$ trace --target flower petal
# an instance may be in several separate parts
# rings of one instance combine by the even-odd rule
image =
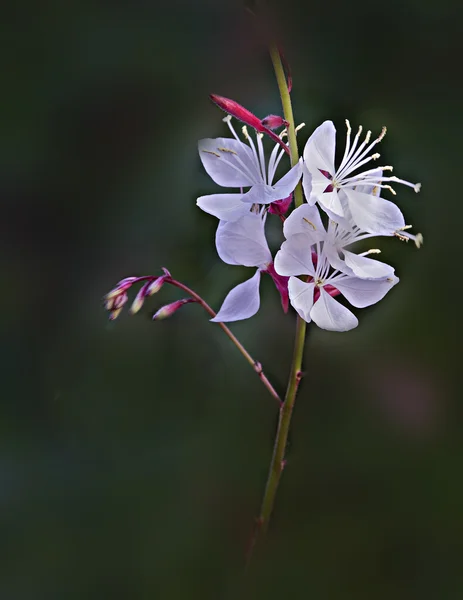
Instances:
[[[387,264],[380,261],[363,256],[357,255],[347,250],[343,250],[345,263],[347,264],[356,276],[365,279],[372,279],[392,277],[394,273],[394,268]]]
[[[264,229],[265,225],[264,221],[259,214],[252,213],[248,213],[235,222],[221,221],[217,229],[216,236],[216,245],[219,256],[225,263],[236,265],[263,267],[273,260],[267,242]]]
[[[290,195],[294,190],[301,176],[302,169],[302,165],[300,162],[275,184],[271,185],[260,183],[253,186],[243,197],[243,201],[252,204],[269,204],[277,200],[283,199]]]
[[[325,121],[315,130],[306,143],[303,153],[304,162],[313,176],[318,171],[322,170],[334,176],[335,169],[334,164],[336,136],[336,130],[332,121]]]
[[[312,191],[312,175],[307,166],[305,162],[303,162],[302,173],[302,185],[305,197],[308,203],[311,197]],[[314,204],[316,200],[315,196],[312,200],[311,204]]]
[[[318,207],[314,206],[309,206],[306,202],[293,211],[285,221],[283,227],[283,231],[286,238],[288,238],[296,234],[304,234],[312,241],[308,242],[312,244],[323,239],[326,234],[325,230]]]
[[[314,298],[314,290],[315,286],[313,282],[309,283],[304,282],[295,277],[290,277],[288,287],[290,302],[301,318],[307,322],[311,321],[310,313],[313,306]]]
[[[350,189],[344,188],[344,191],[348,199],[349,205],[353,220],[364,232],[380,235],[394,235],[394,232],[405,226],[404,218],[399,208],[392,202],[371,194],[367,194]]]
[[[322,288],[320,290],[320,297],[314,305],[310,313],[311,318],[320,328],[332,331],[347,331],[353,329],[358,325],[358,321],[354,314],[348,309],[342,305]]]
[[[383,298],[386,294],[400,279],[393,275],[389,277],[381,279],[363,279],[356,277],[348,277],[331,280],[330,283],[336,287],[346,298],[352,305],[359,308],[363,308],[374,304]]]
[[[226,297],[220,309],[215,318],[211,319],[212,322],[228,322],[246,319],[257,313],[260,305],[259,284],[260,286],[260,272],[258,269],[254,276],[245,282],[238,285],[231,290]]]
[[[207,213],[225,221],[235,221],[249,213],[250,208],[249,205],[242,202],[242,194],[212,194],[197,198],[197,206]]]
[[[335,218],[337,216],[344,217],[344,212],[338,191],[334,189],[329,192],[324,192],[317,196],[317,200],[321,208],[326,211],[328,215],[334,214]]]
[[[275,269],[278,274],[286,276],[303,275],[315,275],[314,265],[312,259],[312,252],[311,245],[305,234],[297,234],[292,236],[282,244],[281,248],[276,255],[274,263]]]
[[[361,173],[359,176],[359,185],[356,185],[355,188],[356,191],[377,196],[381,195],[380,194],[381,188],[372,184],[361,184]],[[376,169],[371,171],[368,175],[368,179],[374,178],[380,179],[383,175],[383,171],[380,167]]]
[[[213,139],[209,138],[198,141],[198,148],[201,160],[206,171],[215,183],[224,187],[247,187],[252,185],[257,182],[263,179],[257,166],[255,158],[249,146],[239,141],[232,138],[219,138]]]

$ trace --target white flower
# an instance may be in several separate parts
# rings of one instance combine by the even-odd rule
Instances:
[[[250,211],[252,204],[264,205],[288,197],[297,185],[302,173],[302,164],[298,163],[284,176],[278,182],[273,183],[277,167],[285,151],[277,143],[274,147],[267,165],[265,161],[262,134],[256,134],[257,147],[244,126],[243,131],[248,144],[241,141],[238,137],[230,121],[231,117],[227,117],[223,120],[228,124],[234,138],[202,139],[198,145],[201,160],[207,172],[218,185],[230,188],[240,188],[241,193],[234,193],[214,194],[203,196],[197,199],[197,205],[206,212],[226,221],[235,221]],[[251,188],[244,194],[243,188]]]
[[[359,145],[362,128],[360,127],[351,147],[351,128],[347,120],[347,139],[343,158],[339,167],[335,169],[335,127],[331,121],[326,121],[318,127],[309,139],[304,149],[304,171],[303,184],[306,197],[310,205],[316,202],[335,220],[348,216],[364,232],[379,235],[392,235],[406,226],[402,213],[395,204],[382,198],[368,189],[375,190],[382,188],[388,189],[395,194],[394,190],[390,187],[389,182],[401,183],[413,188],[418,193],[421,184],[413,184],[393,176],[385,177],[382,172],[393,169],[389,166],[381,167],[354,174],[352,173],[371,161],[379,158],[379,154],[369,154],[373,147],[382,140],[386,132],[385,127],[377,139],[370,143],[371,132],[368,131],[364,141]],[[369,186],[362,190],[361,186]]]
[[[344,261],[339,258],[339,250],[331,242],[331,234],[325,232],[316,208],[306,205],[295,210],[285,223],[287,239],[275,257],[275,269],[281,275],[290,276],[288,287],[290,302],[301,317],[308,322],[312,320],[321,328],[333,331],[347,331],[358,326],[358,320],[352,312],[333,298],[340,293],[355,307],[361,308],[377,303],[399,280],[390,266],[380,263],[375,266],[376,261],[344,251]],[[296,232],[301,222],[313,230],[310,234],[306,231]],[[302,275],[308,276],[306,282],[297,278]]]
[[[313,245],[319,242],[324,242],[324,249],[331,266],[348,275],[369,279],[388,277],[394,275],[394,268],[384,263],[367,257],[368,254],[380,254],[380,249],[372,249],[359,255],[345,248],[358,241],[373,237],[374,234],[363,234],[355,225],[351,228],[345,228],[330,219],[326,230],[320,216],[318,209],[314,206],[303,204],[292,212],[285,222],[283,230],[287,239],[296,234],[305,235],[308,245]]]

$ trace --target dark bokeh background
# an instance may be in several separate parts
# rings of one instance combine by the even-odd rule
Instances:
[[[0,55],[1,251],[3,265],[0,433],[1,600],[244,598],[309,598],[313,600],[456,600],[463,597],[463,423],[457,383],[461,363],[460,292],[462,88],[461,84],[462,12],[458,1],[281,2],[279,27],[293,68],[295,120],[307,122],[301,141],[325,118],[334,119],[342,136],[344,117],[377,131],[384,123],[390,129],[381,149],[385,164],[394,163],[396,174],[424,184],[420,196],[403,187],[398,198],[409,222],[426,237],[421,251],[395,240],[382,240],[383,257],[395,264],[402,283],[379,305],[359,312],[360,328],[346,335],[310,329],[305,363],[306,373],[297,403],[285,472],[269,534],[244,582],[240,581],[242,554],[260,503],[276,421],[276,407],[242,357],[198,306],[188,305],[171,320],[152,324],[149,312],[180,295],[165,288],[139,315],[108,323],[100,299],[123,276],[156,272],[163,265],[218,307],[229,288],[249,275],[247,270],[221,264],[212,245],[216,221],[195,208],[195,197],[218,189],[203,173],[196,151],[197,138],[225,134],[220,112],[206,98],[210,90],[237,99],[261,116],[281,111],[268,57],[241,2],[66,1],[18,2],[2,9],[1,28],[4,49]],[[264,366],[279,391],[283,392],[290,359],[295,316],[284,316],[270,281],[264,281],[262,311],[250,321],[232,328]]]

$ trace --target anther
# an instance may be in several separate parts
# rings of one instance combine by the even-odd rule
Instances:
[[[230,116],[232,115],[228,115],[226,116],[221,120],[226,123],[230,122],[232,117]]]
[[[384,171],[393,171],[393,166],[387,165],[389,166],[384,166],[378,167],[378,169],[382,169]]]
[[[305,127],[305,123],[304,122],[300,124],[295,128],[295,133],[296,133],[304,127]]]
[[[245,124],[242,128],[242,132],[246,139],[250,138],[249,137],[248,131],[246,126]]]
[[[415,193],[418,193],[420,191],[421,187],[421,183],[418,183],[414,185],[414,189]]]
[[[350,135],[352,130],[351,129],[350,123],[348,119],[345,119],[345,123],[347,128],[347,135]]]
[[[282,139],[287,136],[287,129],[285,128],[280,132],[279,137]]]
[[[365,140],[365,144],[368,144],[370,140],[371,136],[371,131],[369,130],[368,129]]]
[[[370,249],[363,255],[365,256],[369,254],[377,254],[381,253],[381,250],[379,249]]]
[[[391,186],[387,185],[383,185],[384,189],[388,189],[393,195],[396,195],[396,193],[394,189]]]
[[[415,235],[415,244],[418,249],[419,249],[424,242],[423,234],[419,233]]]
[[[377,137],[377,142],[380,142],[385,136],[387,132],[387,127],[385,126],[383,126],[380,134],[378,138]]]
[[[399,231],[404,231],[412,228],[412,225],[406,225],[400,228],[399,227]]]
[[[380,158],[380,154],[378,153],[373,154],[371,157],[373,160],[378,160],[376,159]]]

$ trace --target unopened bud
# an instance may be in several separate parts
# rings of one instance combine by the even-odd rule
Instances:
[[[211,100],[220,108],[227,113],[260,132],[264,131],[260,120],[254,114],[235,101],[215,94],[210,94]]]
[[[151,282],[147,282],[140,289],[135,298],[130,308],[129,312],[133,315],[137,313],[143,306],[144,300],[147,294],[147,290]]]
[[[160,290],[164,283],[166,278],[165,276],[161,276],[156,279],[147,285],[146,294],[146,296],[151,296],[158,292]]]
[[[289,127],[289,123],[284,119],[280,116],[276,115],[269,115],[263,119],[262,118],[261,124],[266,127],[272,130],[282,127]]]
[[[287,212],[291,204],[292,200],[292,193],[288,197],[271,203],[268,211],[270,214],[274,214],[280,216],[284,216]]]
[[[268,127],[263,124],[260,119],[247,109],[235,101],[215,94],[210,94],[211,99],[219,108],[247,125],[254,128],[257,132],[266,134],[283,148],[286,153],[290,154],[289,147]]]
[[[111,311],[109,315],[109,319],[112,321],[113,321],[118,317],[122,310],[122,307],[116,310]]]
[[[153,320],[161,320],[169,317],[176,312],[179,308],[188,303],[197,301],[191,298],[190,298],[178,300],[170,304],[164,306],[159,309],[153,316]]]

